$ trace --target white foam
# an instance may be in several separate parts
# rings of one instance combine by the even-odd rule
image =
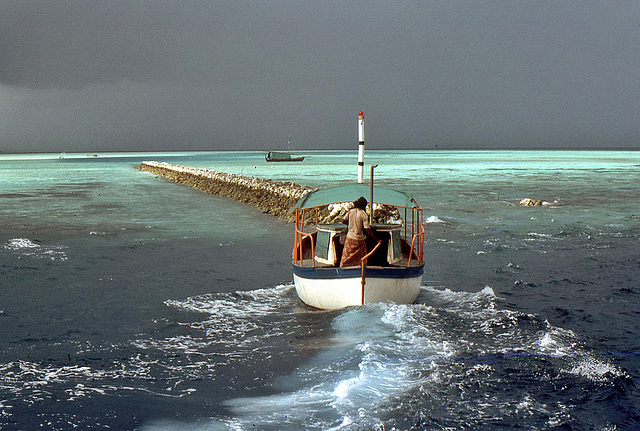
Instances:
[[[15,239],[10,239],[7,243],[2,245],[3,248],[11,250],[29,249],[40,248],[41,246],[37,244],[26,238],[13,238]]]
[[[250,291],[240,291],[233,293],[210,294],[191,297],[184,300],[169,300],[165,301],[166,305],[191,311],[206,313],[215,315],[220,318],[254,318],[271,314],[277,312],[283,306],[287,304],[291,304],[291,295],[287,295],[294,289],[292,284],[280,285],[270,288],[258,289]]]
[[[552,238],[552,236],[551,234],[547,234],[532,232],[528,233],[528,237],[529,236],[537,238]]]
[[[587,354],[584,354],[571,363],[568,369],[562,370],[567,373],[577,376],[583,377],[591,381],[599,383],[607,383],[613,378],[621,377],[625,375],[625,373],[614,365],[609,362],[592,356]]]
[[[371,429],[383,425],[384,420],[380,415],[379,407],[432,379],[431,373],[415,372],[424,369],[435,371],[438,362],[452,354],[451,345],[435,339],[431,336],[429,327],[417,323],[429,309],[421,305],[378,304],[347,310],[333,320],[332,327],[335,332],[327,348],[320,352],[312,363],[297,370],[283,382],[286,388],[294,387],[299,389],[265,397],[231,399],[226,403],[233,412],[236,422],[241,428],[256,423],[282,423],[286,429],[298,429],[312,426],[322,429],[342,429],[351,427]]]
[[[445,221],[441,219],[436,216],[429,216],[424,222],[425,224],[436,223],[445,223]]]
[[[494,291],[490,286],[486,286],[481,290],[477,292],[457,291],[453,291],[447,287],[443,288],[431,286],[422,286],[421,296],[424,296],[424,302],[434,306],[439,307],[458,312],[475,312],[495,309],[495,302],[498,299]]]
[[[67,261],[67,254],[63,251],[65,247],[56,245],[48,245],[44,246],[36,243],[27,238],[13,238],[0,246],[3,249],[15,252],[21,256],[28,256],[36,258],[43,258],[55,261]]]
[[[446,244],[455,244],[455,241],[449,239],[437,238],[436,237],[436,242],[438,242]]]
[[[552,356],[559,357],[563,357],[574,354],[579,348],[578,337],[572,330],[552,326],[549,322],[545,320],[544,323],[546,330],[540,333],[540,337],[537,343],[534,347],[538,349],[540,353],[546,354]]]
[[[557,328],[534,316],[496,307],[498,299],[490,286],[485,286],[480,292],[469,292],[425,287],[422,292],[430,296],[426,304],[399,305],[377,304],[330,313],[332,335],[314,357],[285,376],[269,383],[275,394],[267,396],[234,398],[225,402],[232,417],[203,424],[202,429],[252,429],[256,427],[279,429],[373,429],[387,426],[387,413],[413,397],[428,393],[437,400],[452,385],[464,388],[469,381],[494,381],[496,370],[491,364],[483,361],[484,356],[499,353],[552,357],[549,363],[561,372],[600,382],[610,381],[612,375],[620,375],[620,371],[606,361],[598,360],[580,350],[577,336],[571,331]],[[153,394],[158,396],[175,397],[187,396],[193,392],[185,375],[213,379],[220,364],[254,356],[269,337],[282,340],[282,328],[296,319],[296,299],[290,284],[252,291],[204,295],[181,301],[167,301],[167,305],[203,313],[203,321],[185,324],[202,331],[202,336],[181,334],[161,339],[137,340],[131,344],[140,349],[156,349],[167,354],[160,357],[195,357],[186,363],[149,361],[144,354],[118,363],[106,370],[94,370],[87,367],[56,368],[26,363],[12,385],[17,388],[31,387],[35,399],[37,390],[54,382],[67,382],[69,401],[95,396],[109,396],[123,390],[149,391],[145,384],[137,385],[136,380],[146,381],[157,374],[159,368],[171,376],[179,376]],[[533,414],[545,407],[527,394],[509,401],[515,412]],[[148,424],[147,429],[194,429],[177,423]],[[126,388],[106,385],[103,380],[123,377],[131,381]],[[481,404],[479,414],[495,414],[495,406]],[[554,416],[568,413],[554,406],[550,410]],[[229,349],[221,361],[220,345]],[[0,376],[7,376],[9,370],[0,367]],[[477,355],[479,360],[466,360],[470,355]]]

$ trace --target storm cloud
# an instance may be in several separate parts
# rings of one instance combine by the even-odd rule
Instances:
[[[422,1],[418,2],[184,1],[50,1],[5,1],[0,3],[0,151],[75,151],[265,149],[283,147],[290,133],[294,148],[354,148],[357,113],[365,110],[368,148],[483,148],[616,147],[637,148],[640,136],[640,23],[636,1]]]

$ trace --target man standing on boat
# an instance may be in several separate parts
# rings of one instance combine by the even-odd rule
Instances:
[[[354,202],[354,206],[343,220],[343,223],[348,225],[348,231],[345,242],[341,260],[340,267],[351,266],[359,266],[363,257],[367,254],[366,239],[367,235],[377,242],[380,242],[372,229],[371,229],[366,212],[367,200],[363,197],[360,198]]]

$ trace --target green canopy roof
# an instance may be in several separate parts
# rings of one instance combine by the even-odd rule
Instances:
[[[351,183],[342,185],[320,189],[309,193],[299,199],[295,207],[300,209],[307,208],[334,203],[354,201],[360,197],[364,197],[369,201],[371,192],[369,184]],[[418,206],[411,196],[403,192],[379,187],[374,187],[374,194],[373,199],[375,203],[380,203],[394,206],[413,207]]]

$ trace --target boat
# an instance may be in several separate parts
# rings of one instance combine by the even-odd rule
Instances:
[[[300,199],[295,206],[295,234],[292,258],[293,277],[297,295],[304,304],[317,309],[330,310],[381,302],[391,302],[405,304],[414,303],[419,293],[425,266],[423,256],[424,229],[422,208],[412,197],[403,192],[360,183],[351,183],[320,189],[309,193]],[[339,267],[343,245],[341,239],[347,234],[347,227],[326,216],[327,212],[346,208],[361,196],[370,196],[369,213],[373,207],[378,213],[378,223],[370,215],[370,224],[379,240],[379,244],[368,244],[368,253],[362,260],[359,266],[349,267]],[[380,213],[395,213],[395,218],[384,217],[380,220]]]
[[[305,157],[301,156],[293,157],[290,152],[289,147],[290,149],[290,135],[289,135],[287,147],[287,151],[270,151],[265,154],[265,160],[268,162],[299,162],[303,161]]]
[[[303,161],[305,157],[303,156],[293,157],[289,152],[273,151],[268,151],[265,156],[265,160],[268,162],[296,162]]]

